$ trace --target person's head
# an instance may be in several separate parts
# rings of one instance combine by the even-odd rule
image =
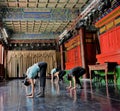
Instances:
[[[60,71],[59,72],[59,79],[62,80],[63,80],[64,77],[66,73],[66,71],[62,70]]]
[[[23,72],[23,77],[26,78],[28,76],[24,73]]]
[[[31,84],[29,79],[27,78],[24,79],[24,84],[25,86],[29,86]]]

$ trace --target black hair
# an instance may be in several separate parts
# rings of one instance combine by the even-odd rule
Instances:
[[[24,84],[25,86],[29,86],[30,85],[30,81],[29,83],[28,78],[25,78],[24,80]]]
[[[69,74],[67,74],[67,80],[70,81],[72,80],[72,76]]]

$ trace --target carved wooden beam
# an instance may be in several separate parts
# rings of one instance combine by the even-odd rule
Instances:
[[[25,39],[27,40],[9,40],[9,43],[56,43],[56,40],[55,39],[45,40],[29,40]]]

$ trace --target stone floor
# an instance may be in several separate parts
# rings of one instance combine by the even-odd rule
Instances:
[[[0,111],[120,111],[120,86],[116,86],[114,87],[111,83],[107,88],[105,85],[101,85],[93,83],[91,87],[90,82],[85,80],[83,82],[84,89],[77,89],[71,92],[67,90],[66,89],[66,85],[65,83],[55,84],[51,84],[51,83],[49,79],[47,79],[46,83],[46,87],[45,98],[38,98],[36,97],[32,98],[28,98],[25,96],[26,92],[26,91],[21,79],[15,79],[17,80],[12,80],[8,81],[0,82]],[[35,91],[36,93],[39,89],[39,82],[37,81],[36,89]],[[29,92],[30,88],[30,86],[27,91]]]

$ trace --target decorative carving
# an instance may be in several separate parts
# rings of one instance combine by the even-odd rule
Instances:
[[[73,38],[69,41],[66,43],[65,42],[65,46],[66,50],[69,50],[79,45],[80,45],[80,38],[78,34],[77,36]]]

